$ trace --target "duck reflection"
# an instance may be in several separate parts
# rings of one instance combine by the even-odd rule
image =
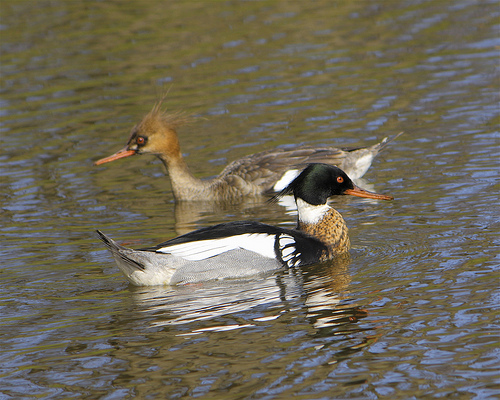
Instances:
[[[347,267],[350,261],[349,255],[347,254],[328,263],[319,264],[313,266],[303,273],[304,279],[304,288],[305,298],[304,303],[307,310],[307,317],[313,326],[318,329],[335,327],[347,323],[356,322],[365,315],[359,311],[359,307],[347,306],[342,302],[349,299],[347,290],[351,280]]]
[[[181,335],[194,335],[209,331],[222,331],[252,327],[260,324],[279,319],[290,313],[301,313],[316,331],[337,329],[342,325],[356,323],[367,314],[358,306],[346,303],[350,300],[348,293],[351,278],[348,272],[350,257],[346,255],[330,262],[311,266],[307,270],[293,269],[266,276],[262,276],[251,280],[210,282],[195,285],[146,287],[131,287],[132,295],[139,309],[150,316],[154,316],[150,323],[152,327],[186,325],[192,324],[197,327],[186,332],[183,328]],[[201,325],[207,325],[200,328],[199,321],[212,321]]]
[[[262,209],[270,210],[268,198],[261,197],[259,198],[253,198],[243,199],[237,202],[208,202],[196,201],[178,202],[174,204],[175,228],[177,235],[182,235],[190,232],[201,227],[200,222],[205,220],[208,216],[217,216],[238,215],[239,219],[251,218]],[[282,212],[276,207],[276,216],[282,216]],[[221,222],[217,218],[215,222]],[[269,216],[269,212],[265,215]]]

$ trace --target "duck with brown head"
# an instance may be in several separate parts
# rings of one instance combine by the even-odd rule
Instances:
[[[278,192],[292,181],[308,163],[324,163],[338,166],[354,179],[361,177],[369,168],[373,159],[391,141],[386,138],[381,142],[368,148],[344,149],[329,147],[319,147],[299,145],[292,148],[277,148],[247,156],[230,163],[218,176],[210,180],[201,180],[192,174],[182,155],[176,129],[190,120],[183,113],[168,113],[162,110],[162,99],[153,108],[133,129],[126,146],[115,154],[97,161],[95,166],[137,154],[151,154],[157,156],[164,164],[169,174],[175,201],[195,200],[214,201],[232,200],[248,196],[258,196],[272,192]]]

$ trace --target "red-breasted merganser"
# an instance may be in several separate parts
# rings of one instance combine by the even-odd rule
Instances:
[[[292,149],[278,148],[243,157],[231,163],[216,177],[210,180],[202,180],[192,175],[182,155],[176,129],[189,120],[181,114],[169,114],[161,110],[162,101],[159,101],[140,123],[133,128],[126,146],[113,155],[96,161],[94,165],[98,165],[137,154],[154,154],[164,163],[170,177],[174,197],[176,201],[208,200],[213,201],[231,200],[247,196],[259,196],[269,192],[279,192],[289,184],[308,163],[325,163],[341,167],[353,180],[362,177],[370,167],[373,159],[389,142],[399,136],[402,132],[390,140],[386,138],[371,147],[350,149],[342,149],[330,147],[297,146]]]
[[[156,246],[139,250],[134,250],[121,246],[98,230],[99,236],[111,252],[119,268],[132,284],[140,286],[189,283],[228,278],[242,278],[286,267],[297,267],[329,260],[348,251],[350,247],[347,227],[341,214],[327,204],[328,198],[335,195],[349,195],[390,201],[392,197],[366,191],[356,186],[348,176],[339,168],[325,164],[310,164],[278,196],[294,194],[298,212],[298,222],[296,230],[248,221],[224,223],[200,229],[167,241]]]

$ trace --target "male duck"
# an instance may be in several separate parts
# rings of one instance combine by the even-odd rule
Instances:
[[[279,192],[291,182],[308,163],[325,163],[341,167],[353,180],[362,177],[369,168],[374,158],[390,141],[386,138],[379,143],[367,148],[341,149],[329,147],[298,146],[293,149],[276,148],[244,157],[229,164],[220,175],[210,180],[201,180],[192,175],[182,155],[176,129],[181,124],[187,122],[187,118],[180,114],[168,114],[160,109],[163,101],[159,101],[140,123],[133,128],[127,145],[116,153],[94,163],[98,165],[137,154],[154,154],[164,163],[170,178],[175,201],[194,200],[206,200],[213,201],[230,200],[246,196],[258,196],[271,191]]]
[[[119,268],[132,284],[141,286],[188,283],[227,278],[241,278],[285,267],[303,266],[332,259],[337,255],[347,252],[350,247],[347,227],[341,214],[327,204],[328,198],[335,195],[349,195],[390,201],[392,197],[366,191],[354,185],[350,178],[339,168],[325,164],[310,164],[278,196],[293,193],[298,209],[298,224],[296,230],[248,221],[224,223],[200,229],[162,243],[156,246],[139,250],[134,250],[121,246],[98,230],[101,239],[111,252]]]

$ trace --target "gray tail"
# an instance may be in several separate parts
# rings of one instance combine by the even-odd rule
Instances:
[[[145,266],[127,256],[127,253],[131,253],[134,251],[122,246],[110,238],[100,231],[96,229],[96,231],[100,238],[106,246],[110,251],[119,267],[125,269],[124,273],[125,272],[130,274],[132,272],[136,270],[144,270]]]
[[[365,149],[370,151],[375,155],[377,154],[389,144],[405,132],[401,132],[391,138],[387,137],[384,138],[381,142],[376,144],[372,146],[366,147],[344,148],[340,149],[347,152],[353,152],[359,150]]]
[[[391,138],[385,137],[381,142],[374,146],[374,147],[377,151],[377,153],[384,149],[387,145],[396,139],[404,133],[404,131],[400,132]]]

